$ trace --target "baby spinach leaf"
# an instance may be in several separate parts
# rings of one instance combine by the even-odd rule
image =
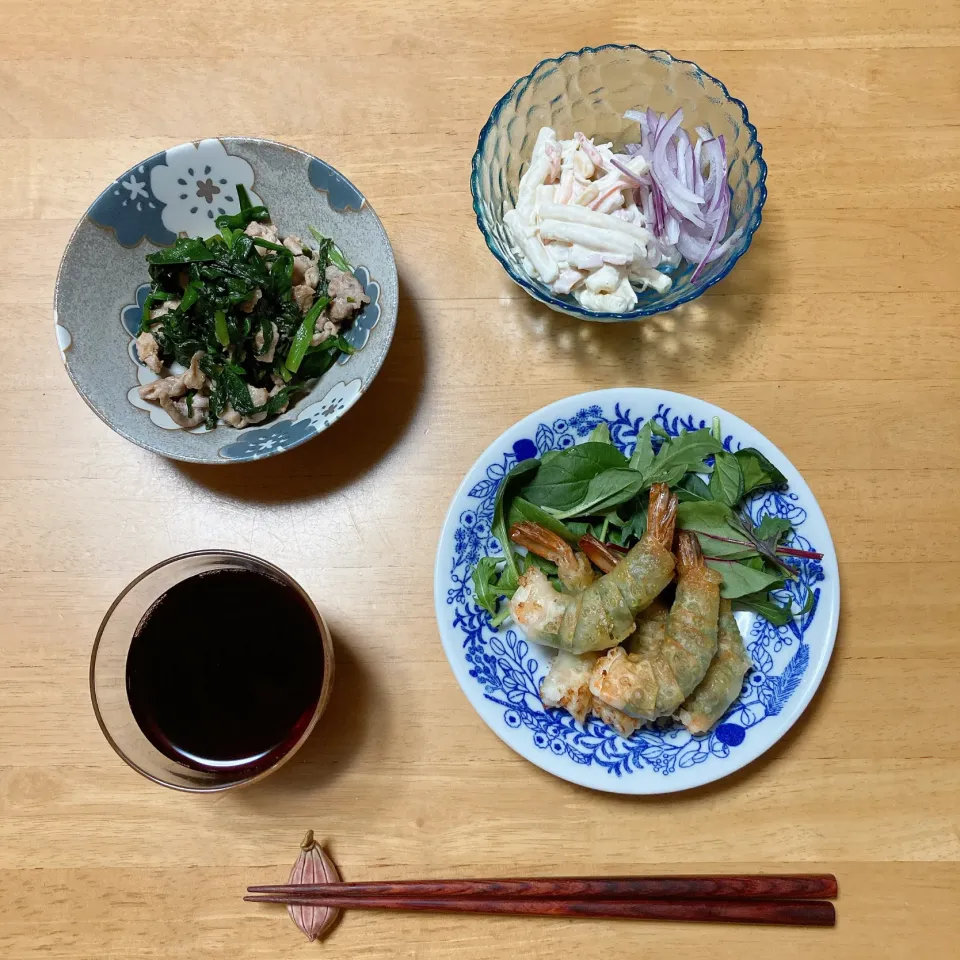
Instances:
[[[751,558],[758,558],[757,552],[751,544],[743,542],[730,542],[726,540],[721,540],[700,531],[696,531],[704,556],[716,558],[744,560]]]
[[[716,536],[730,538],[731,532],[730,522],[733,518],[733,514],[729,506],[723,503],[711,501],[680,502],[677,513],[677,524],[678,528],[698,531]]]
[[[594,442],[587,442],[562,452],[542,464],[538,461],[539,468],[534,478],[523,490],[523,497],[538,506],[560,511],[568,510],[584,498],[591,480],[606,470],[614,467],[625,468],[628,460],[612,445]]]
[[[723,576],[720,593],[723,598],[734,599],[766,590],[783,579],[779,572],[770,572],[765,569],[757,570],[745,563],[734,560],[706,560],[707,565],[718,572]]]
[[[781,488],[787,485],[786,477],[762,454],[754,448],[743,448],[734,454],[742,469],[744,482],[744,497],[765,488]]]
[[[552,531],[571,543],[575,543],[578,538],[568,527],[553,515],[545,511],[521,497],[517,496],[513,498],[509,508],[507,522],[508,528],[519,522],[532,522]]]
[[[587,442],[595,442],[608,444],[612,444],[612,440],[607,422],[601,422],[590,433],[587,438]]]
[[[714,500],[720,501],[732,507],[742,498],[744,491],[744,479],[741,466],[735,455],[722,451],[715,454],[714,469],[710,477],[709,490]]]
[[[705,458],[722,450],[722,446],[713,436],[709,429],[705,428],[700,430],[686,433],[663,443],[646,477],[648,484],[663,482],[674,486],[689,472],[702,472],[704,468],[703,462]]]
[[[582,500],[574,506],[560,512],[557,516],[561,520],[569,517],[591,515],[605,513],[634,497],[644,485],[643,474],[628,468],[612,468],[599,474],[589,481],[586,492]]]
[[[507,518],[512,500],[521,483],[541,469],[541,464],[538,458],[529,458],[516,464],[504,477],[500,482],[495,499],[491,530],[503,549],[507,568],[515,579],[519,576],[513,551],[509,540]]]
[[[635,447],[629,461],[630,468],[646,474],[654,460],[655,454],[651,441],[653,426],[652,421],[648,421],[638,433]]]
[[[681,502],[706,501],[713,501],[709,486],[695,473],[688,473],[676,488],[675,492]]]

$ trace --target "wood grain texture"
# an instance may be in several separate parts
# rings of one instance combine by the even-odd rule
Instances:
[[[789,959],[953,957],[960,932],[960,750],[952,721],[959,707],[955,533],[960,525],[960,234],[956,231],[960,191],[960,8],[955,0],[840,0],[593,4],[587,17],[556,0],[526,6],[509,0],[359,0],[351,7],[268,0],[197,3],[132,0],[0,0],[0,425],[0,953],[4,958],[228,960],[326,955],[352,960],[644,955],[664,941],[676,955]],[[841,564],[843,599],[837,650],[821,691],[793,731],[761,760],[708,789],[659,799],[597,795],[554,779],[512,754],[478,719],[458,689],[441,650],[432,611],[432,560],[441,520],[462,474],[496,434],[532,410],[574,392],[613,385],[648,385],[694,393],[733,411],[770,437],[804,473],[830,522]],[[73,224],[109,179],[149,154],[187,139],[218,134],[257,134],[296,144],[341,168],[375,204],[397,250],[402,300],[395,344],[369,396],[324,436],[278,459],[224,470],[178,465],[153,457],[116,436],[86,408],[65,376],[51,336],[52,283]],[[547,313],[506,280],[473,224],[467,173],[477,134],[497,98],[541,57],[607,41],[637,41],[697,60],[748,104],[770,166],[768,205],[753,247],[731,276],[698,301],[643,325],[591,326]],[[251,551],[297,576],[327,616],[339,653],[332,707],[298,758],[258,787],[213,799],[165,792],[127,770],[100,735],[87,696],[88,655],[99,620],[120,588],[149,564],[182,550],[221,546]],[[841,883],[834,931],[351,912],[322,946],[308,945],[281,910],[241,902],[247,884],[284,881],[308,826],[328,842],[345,880],[561,874],[831,871]]]

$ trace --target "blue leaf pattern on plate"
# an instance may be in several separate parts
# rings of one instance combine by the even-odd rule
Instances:
[[[461,514],[454,535],[454,553],[445,600],[452,609],[452,624],[462,637],[462,649],[472,678],[481,686],[485,698],[503,708],[504,724],[514,729],[526,728],[535,747],[584,765],[592,765],[616,777],[647,768],[666,777],[716,758],[723,759],[748,739],[750,729],[781,712],[797,690],[809,665],[810,653],[804,635],[816,616],[820,582],[825,578],[821,564],[811,560],[792,561],[799,577],[778,593],[783,601],[789,597],[800,608],[811,594],[813,604],[807,614],[780,628],[758,617],[745,640],[756,668],[746,677],[741,695],[710,735],[696,737],[669,721],[641,729],[628,741],[592,717],[583,728],[566,712],[542,707],[538,687],[544,671],[530,655],[529,644],[513,629],[497,632],[490,628],[488,615],[474,603],[470,575],[477,559],[500,548],[489,531],[497,489],[506,472],[535,448],[539,456],[549,449],[564,449],[587,435],[601,422],[607,422],[613,442],[625,455],[631,453],[644,420],[616,404],[610,417],[597,405],[581,409],[572,417],[538,425],[534,441],[519,441],[486,468],[486,476],[467,493],[473,504]],[[756,524],[764,514],[786,517],[800,529],[808,516],[794,493],[767,492],[748,505]],[[651,418],[672,437],[684,430],[698,430],[709,424],[661,405]],[[806,549],[814,549],[798,529],[791,543]],[[741,445],[731,436],[724,438],[725,449],[736,450]]]
[[[326,192],[331,207],[338,212],[343,212],[348,209],[361,210],[365,201],[363,196],[352,183],[327,164],[320,160],[312,159],[309,166],[309,178],[311,183],[317,190]]]
[[[370,333],[380,319],[381,309],[379,301],[380,295],[380,285],[370,277],[369,269],[361,265],[354,270],[354,274],[370,301],[353,320],[349,330],[344,333],[344,339],[356,350],[362,349],[367,343]],[[349,362],[349,355],[344,355],[339,359],[341,364]]]

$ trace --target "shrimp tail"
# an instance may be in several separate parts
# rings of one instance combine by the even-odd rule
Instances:
[[[514,524],[509,531],[510,540],[539,556],[556,563],[561,581],[565,586],[575,591],[584,590],[594,579],[593,571],[586,556],[576,553],[562,537],[536,523],[524,521]]]
[[[678,538],[677,556],[679,576],[687,581],[698,580],[718,585],[722,580],[722,576],[707,566],[703,556],[698,537],[690,531],[680,531]]]
[[[608,573],[613,570],[622,557],[618,555],[603,542],[588,533],[579,539],[578,545],[583,552],[603,573]]]
[[[655,483],[650,487],[648,514],[648,522],[647,535],[669,550],[672,546],[677,513],[678,499],[676,495],[671,493],[668,483]]]
[[[572,548],[562,537],[540,525],[532,522],[523,521],[513,524],[509,531],[510,540],[540,557],[558,564],[562,562],[573,562],[574,554]]]

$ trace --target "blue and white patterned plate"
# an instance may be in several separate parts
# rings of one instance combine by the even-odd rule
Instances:
[[[125,172],[95,200],[68,241],[57,280],[54,313],[57,339],[67,371],[81,395],[100,417],[121,435],[154,452],[183,461],[224,464],[260,459],[296,447],[334,423],[362,396],[379,370],[392,341],[398,309],[397,273],[392,248],[378,217],[359,190],[330,165],[295,148],[264,139],[224,138],[185,143],[155,155]],[[216,232],[215,217],[240,210],[235,185],[243,183],[254,203],[265,202],[280,233],[307,237],[310,224],[338,242],[370,300],[345,335],[357,352],[340,358],[287,412],[257,427],[181,430],[162,409],[139,398],[137,386],[157,378],[138,359],[133,343],[149,284],[145,255],[184,236],[209,236]]]
[[[589,788],[625,794],[660,794],[696,787],[726,776],[758,757],[787,732],[810,702],[827,668],[836,636],[839,612],[839,582],[836,556],[827,525],[817,503],[798,471],[769,440],[737,417],[709,403],[685,395],[645,388],[619,388],[587,393],[558,401],[528,416],[498,438],[473,465],[453,499],[440,537],[435,568],[435,606],[443,647],[462,690],[488,726],[515,751],[552,774]],[[796,531],[791,545],[823,553],[823,561],[797,561],[799,579],[781,593],[801,607],[812,592],[812,606],[804,617],[778,629],[753,613],[737,612],[737,620],[756,668],[746,676],[742,694],[710,734],[695,738],[678,724],[662,729],[642,729],[626,740],[593,718],[582,728],[564,711],[543,708],[537,691],[554,652],[527,641],[509,621],[497,632],[473,599],[470,572],[480,556],[501,552],[490,528],[496,491],[502,477],[518,461],[579,443],[601,422],[607,422],[614,442],[625,454],[631,452],[642,424],[651,419],[672,435],[710,425],[714,416],[720,416],[725,448],[756,447],[788,477],[789,490],[759,495],[749,506],[754,518],[769,513],[788,518]]]

